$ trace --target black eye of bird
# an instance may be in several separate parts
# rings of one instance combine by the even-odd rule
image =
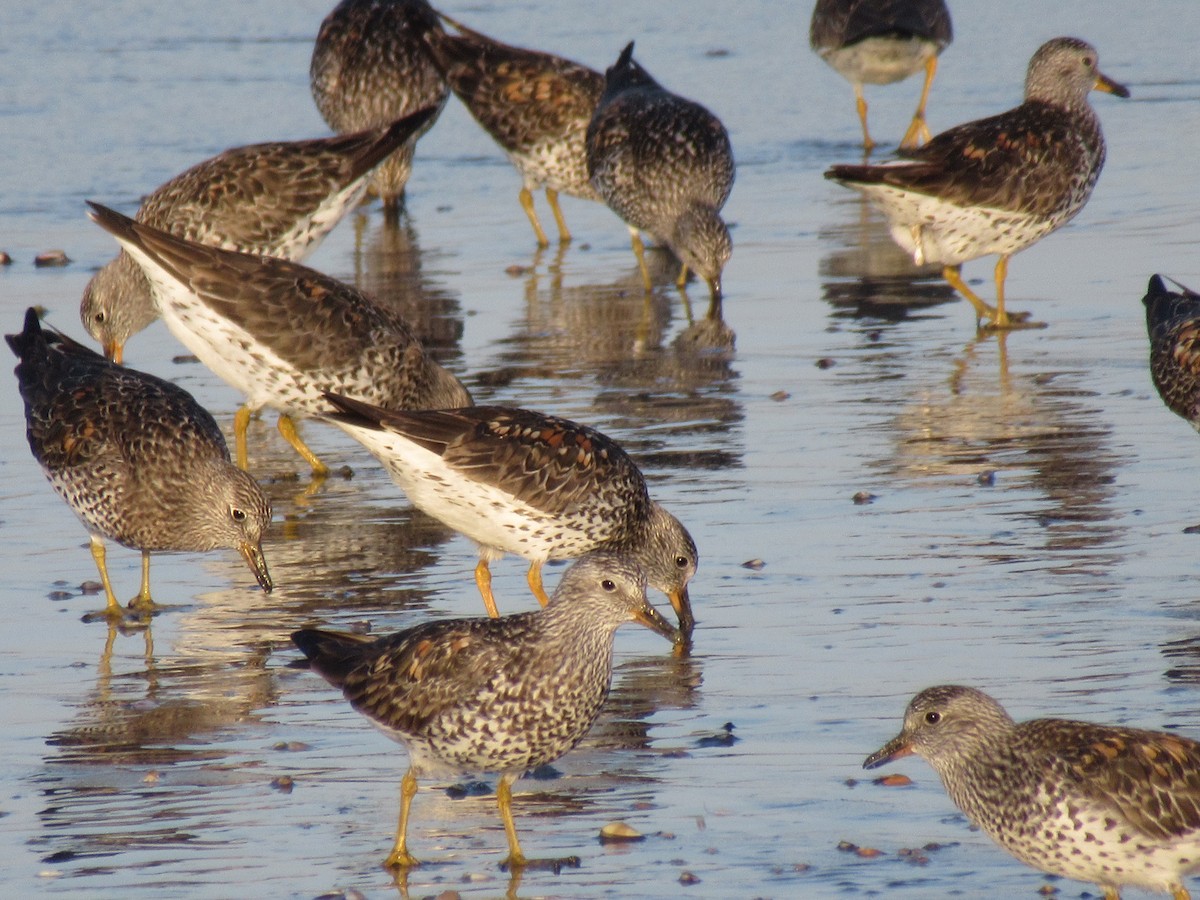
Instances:
[[[234,507],[231,510],[231,515],[235,522],[244,522],[247,517],[246,512],[240,508]]]
[[[675,563],[678,568],[683,569],[687,567],[689,563],[688,558],[684,556],[676,556]]]
[[[616,590],[616,586],[614,582],[610,579],[604,579],[601,583],[602,588],[607,592],[611,592]]]
[[[105,321],[105,314],[102,312],[98,312],[94,315],[94,319],[97,324],[103,324]]]
[[[941,720],[941,715],[936,711],[931,711],[925,714],[925,721],[929,724],[936,724]]]

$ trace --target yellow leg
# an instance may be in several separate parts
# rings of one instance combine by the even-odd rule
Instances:
[[[106,549],[102,539],[91,535],[90,542],[92,555],[100,575],[101,581],[106,594],[106,604],[105,615],[110,616],[122,616],[122,609],[115,597],[106,567]]]
[[[385,868],[407,868],[418,865],[418,861],[408,852],[406,844],[406,835],[412,801],[418,790],[417,781],[411,767],[403,777],[401,784],[401,803],[397,835],[393,849],[385,861]]]
[[[141,562],[141,583],[138,595],[133,598],[129,605],[133,609],[151,609],[154,605],[150,592],[150,580],[149,576],[150,566],[150,552],[143,550]]]
[[[520,847],[512,815],[511,806],[512,799],[511,788],[514,777],[509,775],[502,775],[497,788],[497,802],[506,833],[509,851],[508,857],[502,862],[501,866],[511,870],[523,868],[528,862]]]
[[[986,320],[990,323],[994,321],[997,311],[984,302],[980,297],[965,284],[961,277],[961,265],[943,267],[943,276],[960,294],[972,304],[976,312],[977,320]]]
[[[996,295],[997,301],[995,318],[993,320],[993,325],[998,328],[1005,328],[1009,326],[1009,318],[1005,310],[1005,286],[1008,256],[1003,254],[999,257],[994,270],[994,278],[996,286]]]
[[[478,563],[475,570],[475,577],[477,585],[490,618],[499,618],[499,612],[491,588],[491,577],[488,560],[481,558]]]
[[[856,99],[856,109],[859,116],[863,134],[863,148],[868,151],[872,149],[876,146],[875,142],[870,137],[867,124],[867,118],[868,106],[862,91],[861,85],[856,84],[854,87]]]
[[[234,429],[236,456],[236,463],[243,471],[248,470],[248,456],[246,440],[247,431],[251,415],[251,411],[248,406],[243,405],[236,411],[234,419]]]
[[[683,263],[680,273],[676,281],[676,286],[681,289],[685,287],[687,282],[688,268],[687,264]]]
[[[911,123],[900,145],[901,149],[911,150],[919,147],[921,143],[930,140],[931,135],[927,125],[925,114],[926,106],[932,82],[937,71],[938,57],[934,54],[926,61],[924,83],[918,106]]]
[[[527,573],[527,580],[531,590],[541,606],[545,607],[549,603],[549,598],[544,589],[541,574],[541,569],[542,563],[539,561],[532,561]]]
[[[637,260],[642,277],[645,291],[648,293],[652,293],[653,285],[651,279],[644,257],[644,246],[639,232],[635,229],[630,228],[631,244]]]
[[[284,438],[312,468],[312,472],[315,477],[325,477],[329,471],[327,466],[321,462],[305,444],[299,436],[294,423],[290,416],[284,414],[280,414],[277,425],[278,431]]]
[[[559,239],[561,244],[569,243],[573,238],[565,222],[558,200],[558,191],[548,187],[545,190],[546,197],[554,215],[559,233]]]
[[[1182,884],[1177,885],[1172,885],[1171,888],[1172,900],[1190,900],[1190,894]]]
[[[535,210],[531,192],[523,186],[519,194],[519,200],[526,214],[535,233],[539,247],[545,247],[549,245],[548,239],[541,225]]]

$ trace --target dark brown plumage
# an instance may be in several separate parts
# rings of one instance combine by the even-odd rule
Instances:
[[[437,408],[470,405],[471,396],[458,380],[427,354],[405,321],[351,286],[296,263],[213,248],[178,238],[92,203],[92,218],[114,236],[147,273],[166,326],[212,371],[247,397],[235,420],[238,462],[246,467],[245,431],[252,411],[268,406],[281,411],[279,430],[320,476],[328,470],[296,436],[291,416],[306,417],[329,410],[322,393],[336,391],[391,407]]]
[[[1058,719],[1039,719],[1016,724],[996,701],[980,691],[960,686],[941,686],[923,690],[910,702],[900,734],[863,762],[870,769],[912,752],[925,758],[938,774],[955,804],[994,840],[1020,860],[1043,871],[1099,884],[1110,899],[1125,885],[1170,892],[1177,900],[1188,897],[1182,877],[1200,867],[1200,743],[1178,735]]]
[[[944,0],[817,0],[810,25],[810,43],[814,51],[853,85],[866,150],[875,147],[867,126],[867,104],[862,91],[863,83],[888,84],[905,79],[923,69],[925,76],[920,100],[911,124],[900,144],[901,148],[912,149],[930,137],[925,114],[929,91],[936,72],[938,57],[953,39],[950,15]]]
[[[411,765],[402,783],[401,815],[396,841],[385,865],[404,869],[417,863],[405,846],[409,809],[421,774],[499,773],[497,797],[509,844],[506,866],[517,869],[526,864],[511,817],[511,784],[526,771],[557,759],[580,741],[596,719],[611,684],[613,636],[620,625],[636,621],[669,638],[674,630],[646,601],[644,573],[631,561],[608,554],[593,554],[568,568],[545,610],[497,618],[460,619],[431,622],[379,639],[315,630],[298,631],[291,636],[316,672],[342,691],[352,705],[408,750]]]
[[[1167,407],[1200,431],[1200,295],[1177,283],[1178,291],[1169,291],[1161,275],[1154,275],[1150,280],[1143,302],[1146,309],[1146,322],[1150,345],[1150,370],[1154,384]]]
[[[191,168],[159,187],[141,203],[136,220],[194,242],[260,255],[276,256],[298,262],[314,252],[347,211],[360,202],[372,173],[379,163],[427,123],[436,110],[426,108],[387,126],[333,138],[260,144],[230,149]],[[150,285],[140,267],[123,251],[88,281],[81,303],[80,316],[87,331],[102,344],[106,356],[121,363],[125,341],[159,317]]]
[[[389,215],[397,214],[411,170],[416,142],[433,124],[449,96],[448,89],[427,52],[423,39],[425,32],[440,30],[438,18],[426,0],[342,0],[322,22],[315,42],[310,67],[310,87],[319,112],[332,129],[343,133],[378,127],[423,108],[434,107],[436,113],[376,170],[372,184]]]
[[[1005,309],[1004,287],[1009,257],[1064,225],[1084,207],[1098,178],[1105,159],[1105,146],[1098,119],[1087,98],[1093,88],[1127,98],[1128,91],[1099,72],[1096,49],[1075,38],[1056,38],[1043,44],[1029,62],[1023,104],[1000,115],[965,123],[940,134],[910,155],[912,160],[880,165],[834,165],[824,175],[861,192],[888,216],[893,239],[919,264],[942,263],[944,277],[975,307],[977,318],[994,328],[1011,328],[1028,316],[1009,316]],[[997,306],[986,304],[961,278],[961,264],[992,253],[1000,256],[995,269]]]
[[[699,562],[695,545],[684,526],[650,497],[645,481],[635,463],[614,440],[587,426],[528,410],[503,407],[482,407],[429,411],[389,411],[344,397],[327,395],[337,413],[327,416],[376,454],[415,506],[476,541],[481,549],[475,578],[491,616],[498,615],[491,593],[489,561],[508,551],[530,560],[529,585],[541,603],[547,602],[539,570],[546,559],[569,559],[597,550],[627,555],[645,570],[652,585],[667,594],[679,618],[682,634],[690,637],[694,623],[687,586]]]
[[[106,615],[115,619],[124,615],[108,578],[104,538],[142,551],[142,587],[130,606],[143,611],[153,606],[149,586],[149,554],[158,551],[207,551],[219,548],[235,549],[243,556],[262,588],[269,592],[273,587],[260,544],[271,519],[271,506],[253,479],[231,463],[225,441],[215,421],[186,391],[162,379],[114,364],[64,335],[41,327],[35,309],[27,310],[23,332],[5,338],[20,360],[16,373],[26,412],[27,436],[31,450],[52,486],[74,511],[91,534],[91,549],[107,596]]]
[[[555,55],[505,44],[443,16],[460,33],[454,36],[440,30],[426,32],[425,40],[435,61],[451,89],[490,136],[501,146],[524,178],[519,198],[541,247],[549,243],[534,209],[531,192],[543,188],[556,220],[561,242],[572,240],[557,200],[559,192],[590,200],[601,200],[588,178],[585,145],[587,127],[604,87],[604,75],[587,67]]]

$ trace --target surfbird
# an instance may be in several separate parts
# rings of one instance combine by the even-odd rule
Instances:
[[[298,436],[292,417],[306,417],[332,410],[323,397],[325,390],[344,393],[391,408],[436,408],[466,406],[472,402],[465,386],[428,355],[403,319],[351,286],[296,263],[211,247],[184,240],[92,203],[90,217],[113,235],[148,275],[164,322],[174,335],[213,372],[247,397],[234,419],[238,464],[247,468],[246,431],[252,413],[266,406],[280,411],[279,431],[320,477],[329,471]]]
[[[1009,257],[1064,225],[1084,207],[1098,178],[1106,153],[1098,118],[1087,99],[1093,88],[1128,98],[1128,90],[1099,72],[1097,50],[1082,40],[1060,37],[1046,42],[1035,53],[1028,67],[1023,104],[993,117],[972,121],[941,133],[911,154],[911,160],[879,165],[834,165],[824,175],[861,192],[887,215],[893,239],[912,256],[917,265],[942,264],[945,279],[974,306],[977,318],[994,330],[1020,326],[1029,316],[1005,311],[1004,285]],[[995,267],[996,307],[989,306],[961,278],[962,263],[990,254],[1000,255]]]
[[[189,240],[233,250],[301,261],[311,254],[347,212],[361,200],[374,168],[432,117],[434,109],[426,109],[384,127],[333,138],[259,144],[230,149],[195,166],[160,186],[143,201],[135,219]],[[106,356],[122,363],[124,343],[159,317],[150,286],[140,267],[123,250],[89,281],[82,298],[80,314],[85,328],[103,346]]]
[[[319,112],[332,129],[343,133],[378,127],[427,107],[434,107],[435,113],[377,168],[373,180],[373,190],[380,198],[389,217],[398,214],[412,165],[416,142],[435,122],[450,93],[428,53],[421,35],[441,27],[436,14],[425,0],[342,0],[321,23],[310,64],[310,87]]]
[[[938,686],[922,691],[909,704],[900,734],[865,760],[864,768],[872,768],[913,753],[923,756],[940,777],[952,800],[970,819],[1017,859],[1042,871],[1098,884],[1108,900],[1115,900],[1122,885],[1169,892],[1178,900],[1189,897],[1182,878],[1200,866],[1200,743],[1179,735],[1059,719],[1041,719],[1016,723],[996,701],[978,690],[959,686]]]
[[[663,89],[633,58],[633,43],[629,43],[606,73],[605,88],[587,131],[587,164],[591,182],[609,207],[627,223],[647,293],[652,287],[639,231],[646,231],[665,243],[683,264],[677,284],[684,286],[688,269],[694,270],[709,286],[714,311],[718,310],[722,294],[721,275],[733,249],[731,239],[720,212],[731,190],[736,170],[728,134],[719,119],[701,105]]]
[[[695,627],[687,585],[697,569],[698,554],[691,536],[678,520],[650,498],[646,483],[635,463],[615,441],[589,426],[528,410],[493,406],[431,411],[391,411],[330,393],[327,400],[339,411],[327,416],[377,456],[414,505],[477,542],[481,549],[475,577],[489,615],[499,615],[491,592],[489,562],[508,551],[530,560],[527,582],[541,604],[548,602],[541,580],[541,567],[546,560],[569,559],[597,550],[626,554],[646,571],[650,584],[667,595],[679,619],[681,635],[687,639]]]
[[[863,84],[887,85],[903,80],[924,69],[925,75],[919,103],[910,125],[900,145],[901,149],[913,149],[930,138],[925,113],[929,92],[937,69],[939,54],[953,41],[951,19],[944,0],[817,0],[810,25],[810,45],[818,55],[853,86],[863,137],[863,148],[870,151],[876,144],[869,134],[867,122],[868,106],[863,93]]]
[[[1152,379],[1165,405],[1200,431],[1200,295],[1176,283],[1177,291],[1168,290],[1161,275],[1153,275],[1143,301],[1146,308],[1146,321],[1150,344],[1150,368]]]
[[[502,617],[433,621],[379,639],[312,629],[294,632],[292,638],[316,672],[342,691],[353,707],[408,750],[410,765],[401,783],[401,806],[396,841],[384,865],[404,869],[418,863],[407,848],[406,829],[419,775],[498,773],[497,801],[509,845],[505,866],[516,870],[528,864],[518,841],[511,810],[511,786],[524,772],[558,759],[582,739],[595,721],[611,685],[614,632],[625,623],[638,622],[671,639],[675,631],[645,599],[646,577],[632,561],[609,554],[596,554],[577,561],[565,574],[547,607],[538,611]]]
[[[120,619],[125,612],[117,601],[107,572],[105,538],[142,552],[141,590],[129,606],[141,613],[153,607],[149,584],[150,553],[158,551],[205,551],[231,547],[243,556],[264,591],[273,589],[260,541],[271,520],[271,506],[254,479],[231,463],[224,438],[214,419],[183,389],[159,378],[117,365],[61,333],[41,326],[35,309],[27,310],[23,333],[5,336],[20,361],[15,369],[26,412],[27,436],[32,452],[53,487],[85,525],[107,599],[106,616]]]
[[[555,218],[562,244],[572,240],[558,202],[559,192],[597,202],[601,198],[589,181],[585,148],[586,129],[604,88],[604,75],[587,67],[552,54],[510,46],[473,30],[442,14],[442,18],[460,32],[455,36],[439,30],[426,31],[425,40],[448,85],[482,127],[507,154],[524,179],[519,198],[541,247],[550,244],[534,209],[532,192],[542,188]]]

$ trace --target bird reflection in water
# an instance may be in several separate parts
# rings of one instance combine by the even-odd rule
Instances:
[[[838,208],[849,207],[855,214],[843,222],[822,228],[820,238],[835,247],[820,261],[819,269],[824,300],[834,308],[833,317],[867,318],[895,322],[919,316],[931,308],[958,300],[954,289],[942,279],[940,266],[916,266],[912,258],[897,246],[890,236],[886,217],[862,197],[853,197],[837,204]]]

